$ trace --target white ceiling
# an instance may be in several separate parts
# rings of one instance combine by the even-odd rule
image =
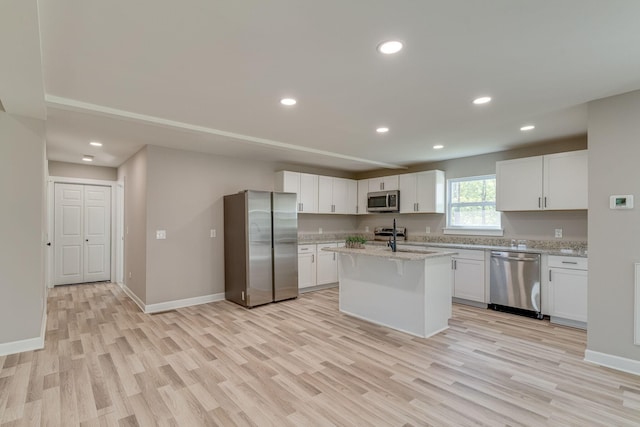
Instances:
[[[586,133],[586,102],[640,88],[640,0],[480,0],[287,0],[191,0],[185,1],[129,0],[39,0],[38,7],[47,125],[48,157],[53,160],[80,162],[81,154],[94,154],[98,165],[117,166],[145,144],[269,160],[311,164],[352,171],[391,167],[497,151],[525,144]],[[401,39],[406,47],[397,55],[383,56],[376,51],[377,43],[390,39]],[[480,94],[494,97],[490,105],[476,106],[470,102]],[[298,98],[296,107],[282,107],[278,101],[283,95]],[[383,124],[392,129],[385,135],[376,134],[374,129]],[[89,148],[90,139],[105,143],[101,149]],[[536,129],[524,134],[519,127],[535,123]],[[431,149],[438,142],[446,146],[441,151]]]

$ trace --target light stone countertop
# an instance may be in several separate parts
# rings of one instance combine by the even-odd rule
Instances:
[[[361,249],[341,247],[343,248],[322,248],[325,251],[348,254],[371,256],[394,260],[419,261],[424,260],[428,258],[432,258],[455,255],[458,252],[452,251],[429,251],[428,248],[423,247],[419,247],[408,249],[400,249],[396,252],[392,252],[390,248],[380,245],[367,245]]]

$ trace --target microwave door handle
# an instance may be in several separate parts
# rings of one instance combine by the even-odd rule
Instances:
[[[386,208],[389,208],[390,206],[390,197],[391,197],[389,193],[387,193],[386,196]]]

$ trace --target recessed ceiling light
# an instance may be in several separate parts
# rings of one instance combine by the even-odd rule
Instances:
[[[403,44],[402,42],[393,40],[394,41],[387,41],[382,43],[378,45],[377,49],[380,53],[387,54],[393,54],[398,52],[403,48]]]
[[[376,130],[376,132],[381,133],[385,133],[389,131],[389,128],[387,127],[378,127]]]
[[[90,144],[90,145],[98,147],[101,147],[103,144],[100,142],[95,141],[91,141]]]
[[[280,100],[280,102],[281,104],[287,106],[292,106],[296,104],[297,103],[296,99],[290,98],[284,98]]]
[[[477,105],[485,104],[491,101],[491,97],[485,96],[484,97],[480,97],[473,100],[473,103]]]
[[[84,161],[88,162],[92,162],[94,158],[93,156],[89,155],[84,155],[82,159]]]
[[[436,145],[434,145],[433,148],[434,149],[438,150],[444,148],[444,145],[438,144]]]
[[[528,131],[533,129],[536,127],[533,125],[528,125],[521,127],[520,130],[523,131]]]

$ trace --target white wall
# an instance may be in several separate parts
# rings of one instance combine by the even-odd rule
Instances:
[[[0,197],[2,204],[0,211],[0,290],[0,344],[36,338],[40,337],[45,304],[44,269],[44,257],[45,173],[44,154],[45,146],[43,121],[15,116],[0,112]]]
[[[588,350],[640,361],[640,347],[633,343],[634,262],[640,262],[640,90],[630,93],[594,101],[589,104],[588,132],[589,138],[589,218],[588,222],[589,270],[588,309]],[[609,195],[630,194],[635,195],[636,207],[631,210],[609,210]]]
[[[78,164],[66,162],[52,161],[48,161],[49,176],[89,179],[111,181],[117,180],[117,168],[97,166],[86,164]]]

